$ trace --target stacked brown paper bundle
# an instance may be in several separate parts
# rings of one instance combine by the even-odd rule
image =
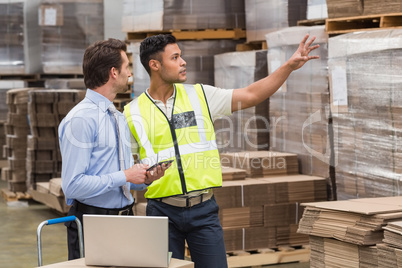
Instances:
[[[59,197],[63,197],[64,199],[64,194],[62,190],[61,183],[62,183],[62,179],[60,178],[52,178],[49,182],[49,193],[53,195]]]
[[[253,207],[249,207],[229,208],[221,209],[219,215],[221,222],[222,226],[229,228],[235,228],[260,227],[264,226],[263,217],[263,212],[264,206],[255,206]]]
[[[0,165],[2,169],[3,167],[3,171],[2,180],[6,180],[6,173],[10,174],[9,169],[7,166],[8,159],[7,152],[6,135],[11,135],[10,131],[10,127],[6,127],[9,109],[7,102],[7,91],[13,89],[26,88],[27,82],[23,80],[10,80],[0,80]],[[0,61],[1,63],[1,58]]]
[[[327,0],[328,16],[330,18],[337,18],[357,16],[364,15],[385,14],[390,13],[397,13],[402,11],[402,2],[399,0],[382,0],[379,5],[379,1],[375,0]]]
[[[300,203],[309,200],[326,200],[326,179],[318,177],[303,175],[298,175],[249,179],[234,181],[224,181],[222,188],[214,189],[214,194],[220,208],[220,217],[224,232],[227,251],[244,250],[253,250],[261,248],[270,248],[285,245],[300,246],[308,243],[306,235],[297,233],[298,223],[303,212]]]
[[[28,92],[36,88],[22,88],[20,89],[14,89],[7,91],[6,95],[8,108],[7,120],[5,124],[6,143],[3,147],[3,155],[7,158],[9,167],[2,170],[4,177],[8,183],[8,190],[15,192],[24,192],[27,190],[26,181],[26,166],[27,144],[27,136],[30,131],[27,118],[27,112]]]
[[[402,201],[402,196],[390,197],[355,199],[340,201],[307,203],[302,204],[305,208],[302,219],[300,220],[298,232],[310,235],[311,255],[310,263],[312,267],[402,267],[402,243],[400,243],[402,232]]]
[[[364,10],[363,14],[366,15],[378,14],[397,13],[402,11],[402,2],[399,0],[382,0],[380,5],[379,2],[375,0],[364,0]]]
[[[402,249],[389,246],[385,244],[379,244],[377,245],[378,251],[378,264],[382,265],[378,267],[385,268],[398,268],[402,267]]]
[[[58,126],[60,122],[74,105],[83,99],[85,91],[81,90],[68,90],[37,90],[29,92],[28,110],[29,122],[31,133],[28,138],[26,166],[27,172],[27,185],[28,189],[35,188],[35,182],[47,182],[53,178],[61,176],[61,156],[58,144]]]
[[[36,190],[31,190],[30,193],[33,199],[48,206],[49,207],[54,209],[64,214],[68,212],[70,207],[66,205],[64,194],[61,188],[61,178],[54,178],[47,182],[37,182],[35,186]]]
[[[224,181],[222,188],[213,189],[217,200],[219,197],[219,204],[221,208],[226,208],[244,206],[246,207],[253,206],[294,203],[306,202],[305,200],[313,200],[322,201],[326,200],[326,196],[325,179],[320,177],[303,175],[299,174],[300,175],[285,176],[266,178],[259,178],[234,181]],[[295,191],[295,188],[302,184],[306,186],[306,188]]]
[[[264,226],[269,227],[280,227],[285,225],[287,226],[296,223],[298,223],[303,213],[303,209],[299,203],[288,203],[284,204],[270,204],[264,205],[264,215],[266,215],[264,218]],[[271,216],[275,215],[275,217]]]
[[[343,17],[358,16],[363,14],[363,0],[327,0],[328,18],[336,18]]]
[[[236,168],[245,169],[248,177],[261,177],[277,175],[283,175],[298,174],[298,163],[296,154],[279,152],[269,151],[242,151],[244,152],[228,153],[221,153],[221,162],[225,165],[230,166]]]
[[[384,228],[383,226],[384,232],[384,237],[383,242],[391,246],[396,247],[402,249],[402,221],[395,221],[397,222],[392,222],[388,223]]]
[[[3,153],[3,146],[7,145],[6,144],[5,129],[5,120],[0,120],[0,152],[1,150],[0,157],[0,162],[4,160],[5,161],[7,160],[4,154]],[[0,167],[4,168],[4,164]]]
[[[49,194],[53,195],[62,199],[63,202],[64,198],[64,194],[61,187],[61,182],[62,182],[61,178],[54,178],[46,182],[40,182],[36,183],[36,190],[41,193]]]
[[[325,179],[321,177],[298,174],[299,175],[290,175],[283,177],[271,177],[261,178],[262,180],[267,181],[271,183],[275,183],[275,193],[276,203],[308,202],[312,199],[319,201],[323,201],[327,200],[327,194],[326,190]]]
[[[239,169],[230,167],[222,166],[221,171],[222,169],[222,179],[223,181],[230,180],[244,180],[246,177],[246,171],[242,169]]]
[[[383,244],[377,244],[378,250],[378,262],[382,264],[381,268],[382,267],[390,268],[393,267],[402,267],[402,221],[393,221],[395,222],[390,222],[385,226],[383,227],[384,233]]]
[[[28,189],[34,186],[35,182],[46,182],[55,177],[60,177],[61,165],[61,158],[58,146],[57,129],[61,120],[75,104],[79,102],[84,97],[85,91],[75,90],[46,90],[39,88],[22,88],[7,91],[7,103],[9,110],[7,115],[8,119],[5,125],[6,139],[6,144],[3,148],[3,154],[7,157],[9,164],[9,168],[4,168],[4,176],[8,183],[8,189],[15,192],[19,191],[24,192]]]
[[[303,209],[300,205],[301,202],[305,202],[322,201],[327,200],[326,191],[326,179],[320,177],[297,174],[298,175],[236,180],[223,180],[223,187],[213,189],[214,194],[220,209],[219,215],[224,231],[224,238],[227,251],[250,250],[254,250],[264,248],[274,248],[282,245],[299,246],[308,244],[308,238],[305,234],[297,233],[298,223],[303,213]],[[146,201],[144,197],[145,191],[134,191],[134,195],[136,204],[137,215],[145,215]]]
[[[372,245],[382,242],[383,234],[382,226],[391,221],[402,219],[402,206],[394,205],[402,202],[402,197],[395,197],[357,199],[341,201],[310,203],[302,204],[306,207],[302,218],[299,224],[298,232],[315,236],[335,238],[342,241],[352,243],[358,245]]]
[[[277,247],[276,236],[276,232],[275,228],[253,227],[249,228],[234,228],[224,228],[224,234],[225,246],[227,251],[232,251],[243,250],[252,249],[250,250],[265,248],[273,248]]]
[[[330,238],[325,238],[314,236],[310,236],[310,244],[311,248],[310,263],[310,268],[320,268],[324,267],[333,268],[331,267],[354,268],[358,267],[365,268],[373,268],[378,267],[378,257],[377,248],[374,246],[360,246],[344,242]]]

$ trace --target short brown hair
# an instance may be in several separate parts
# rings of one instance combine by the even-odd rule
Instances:
[[[116,39],[110,38],[107,40],[99,41],[89,46],[86,50],[84,54],[83,61],[83,66],[84,82],[86,87],[91,89],[95,89],[107,83],[109,79],[109,72],[112,67],[115,67],[120,73],[122,64],[121,50],[122,51],[126,52],[127,46],[123,41]]]

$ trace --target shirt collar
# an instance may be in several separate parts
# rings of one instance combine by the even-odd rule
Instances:
[[[96,105],[104,112],[106,112],[109,106],[112,102],[104,96],[93,90],[89,89],[87,89],[86,94],[86,98],[87,98]]]
[[[149,88],[147,88],[145,93],[146,93],[149,98],[154,102],[160,102],[162,101],[153,99],[149,93]],[[174,86],[174,90],[172,96],[167,99],[169,100],[175,97],[176,90]]]

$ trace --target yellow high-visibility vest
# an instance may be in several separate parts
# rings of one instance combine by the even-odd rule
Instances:
[[[215,138],[215,131],[202,85],[174,84],[176,92],[171,120],[170,121],[145,92],[124,107],[124,112],[130,129],[139,146],[139,155],[141,160],[148,159],[150,164],[157,161],[174,159],[171,167],[167,169],[164,176],[150,185],[145,195],[146,198],[160,198],[179,195],[201,190],[222,186],[222,177],[220,160]]]

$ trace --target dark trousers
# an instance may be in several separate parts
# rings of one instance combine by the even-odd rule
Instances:
[[[78,231],[77,224],[73,221],[71,222],[66,222],[65,225],[67,228],[67,232],[68,254],[68,260],[71,260],[80,258],[79,244]],[[83,213],[79,211],[76,210],[75,206],[72,206],[68,212],[68,216],[72,216],[73,215],[77,217],[80,221],[83,227]]]
[[[222,228],[218,216],[219,208],[213,196],[211,199],[189,208],[184,208],[172,206],[155,200],[148,200],[147,211],[147,216],[167,216],[169,219],[169,249],[172,253],[172,258],[184,259],[185,245],[186,240],[189,247],[191,258],[194,263],[196,268],[227,268],[227,260]]]
[[[67,233],[68,253],[68,260],[71,260],[80,258],[78,231],[78,229],[76,224],[74,220],[73,222],[66,222],[65,225],[67,228]],[[84,226],[83,217],[83,213],[82,212],[77,210],[75,203],[70,209],[68,213],[68,217],[73,215],[77,217],[80,221],[82,225],[82,227]],[[130,209],[128,215],[133,215],[133,213],[132,209]],[[102,214],[104,213],[89,213],[91,214]]]

